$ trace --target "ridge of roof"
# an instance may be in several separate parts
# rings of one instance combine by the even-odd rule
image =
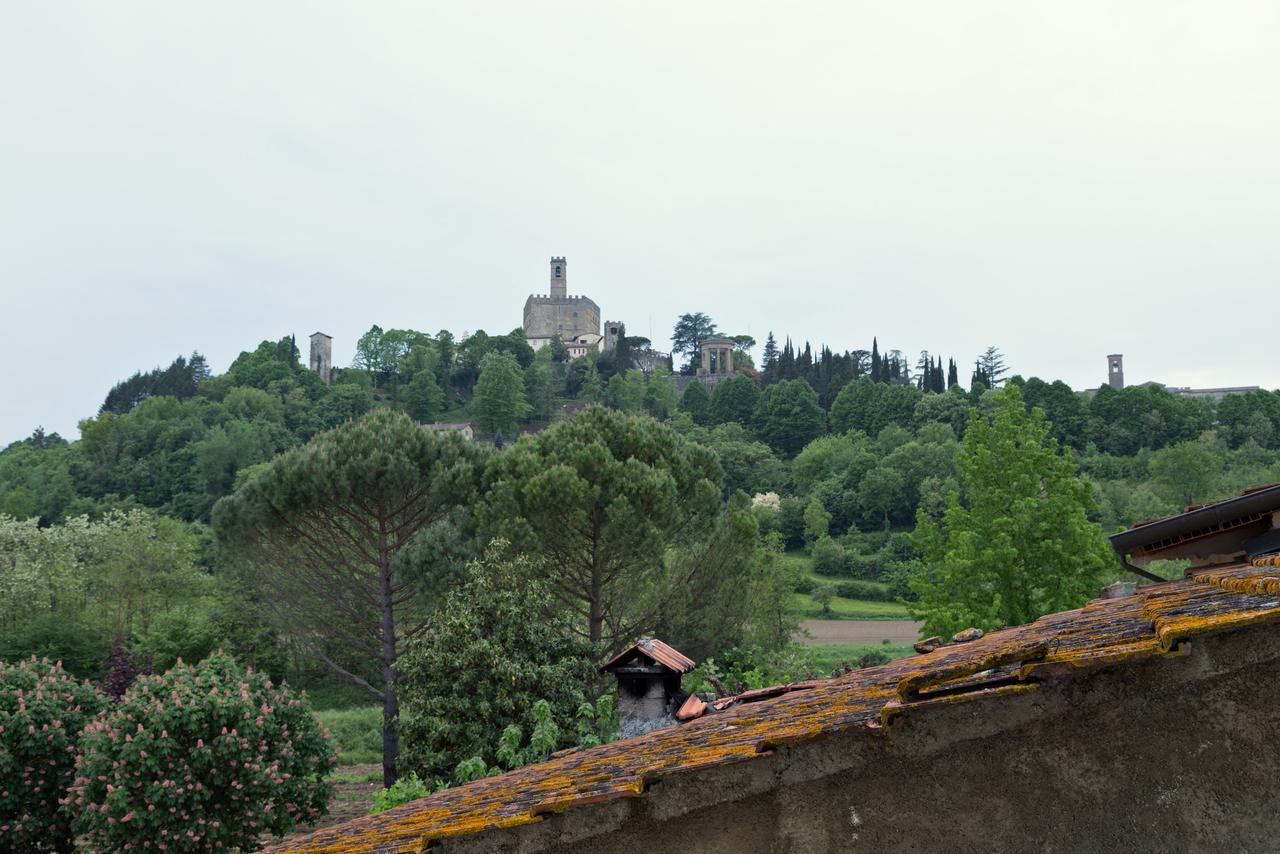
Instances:
[[[1049,615],[1030,624],[989,633],[985,637],[805,686],[806,690],[788,692],[634,738],[569,753],[545,762],[466,784],[393,809],[284,841],[270,850],[332,852],[358,850],[419,851],[432,841],[537,823],[551,814],[617,799],[643,797],[648,785],[664,778],[760,759],[786,746],[837,734],[868,738],[882,737],[894,719],[937,704],[993,700],[1037,690],[1037,682],[1087,673],[1098,668],[1185,654],[1186,640],[1280,620],[1280,576],[1274,568],[1241,564],[1204,570],[1189,578],[1150,585],[1125,598],[1093,600],[1080,609]]]

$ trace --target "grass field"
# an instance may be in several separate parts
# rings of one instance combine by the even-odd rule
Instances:
[[[905,620],[910,618],[906,607],[896,602],[861,599],[852,599],[836,596],[831,599],[829,612],[824,612],[819,604],[813,600],[810,594],[794,593],[791,597],[791,606],[795,614],[803,619],[891,620]],[[802,551],[789,551],[782,556],[783,565],[820,585],[834,585],[845,579],[820,575],[813,571],[812,559]],[[870,582],[861,582],[868,584],[887,590],[887,585]]]
[[[377,706],[347,708],[319,710],[315,714],[331,733],[339,752],[338,763],[344,766],[382,763],[382,709]]]

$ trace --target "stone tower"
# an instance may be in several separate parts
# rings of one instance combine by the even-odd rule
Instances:
[[[603,352],[611,352],[616,348],[620,340],[625,334],[625,328],[623,322],[613,321],[605,321],[603,339],[601,343],[601,348]]]
[[[310,337],[310,368],[317,373],[327,386],[331,382],[331,363],[332,337],[322,332],[315,332]]]
[[[552,256],[551,261],[550,296],[554,298],[565,298],[567,294],[567,266],[565,256]]]
[[[1114,389],[1122,391],[1125,387],[1123,369],[1123,354],[1112,354],[1107,356],[1109,365],[1108,384]]]

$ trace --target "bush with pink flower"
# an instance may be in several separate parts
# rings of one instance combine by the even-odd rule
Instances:
[[[75,826],[95,850],[180,850],[255,849],[262,833],[281,835],[325,813],[332,788],[326,780],[335,763],[335,752],[305,698],[251,670],[242,670],[228,654],[216,653],[193,667],[180,662],[164,674],[140,677],[116,705],[87,726],[81,738],[77,771],[67,804],[75,816]]]
[[[12,664],[0,663],[0,851],[70,850],[72,840],[70,816],[59,805],[74,777],[77,739],[82,728],[95,716],[105,700],[88,682],[79,681],[65,672],[60,664],[33,658]]]

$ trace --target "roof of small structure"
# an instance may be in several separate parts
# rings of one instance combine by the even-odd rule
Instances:
[[[1270,528],[1270,515],[1280,509],[1280,483],[1245,488],[1239,496],[1212,503],[1188,506],[1183,513],[1159,519],[1136,523],[1128,530],[1112,535],[1109,541],[1119,554],[1155,553],[1199,540],[1220,536],[1234,530],[1250,527]]]
[[[434,423],[421,425],[423,428],[443,432],[460,431],[474,427],[470,422],[453,422],[451,423]]]
[[[621,652],[601,667],[601,671],[608,672],[622,665],[638,653],[678,674],[690,672],[697,665],[694,661],[661,640],[650,638],[642,638],[636,643]]]
[[[561,755],[549,761],[447,790],[415,802],[286,841],[277,850],[333,852],[358,850],[421,851],[432,841],[533,824],[552,814],[616,799],[642,798],[653,782],[725,765],[756,762],[786,746],[832,736],[871,739],[884,737],[892,721],[934,706],[970,702],[993,702],[1039,690],[1043,684],[1117,666],[1184,655],[1187,640],[1280,620],[1280,574],[1274,569],[1244,564],[1206,570],[1190,578],[1148,585],[1127,598],[1093,600],[1081,609],[1046,616],[1031,624],[990,633],[984,637],[833,679],[814,682],[776,697],[739,705],[635,738]]]

